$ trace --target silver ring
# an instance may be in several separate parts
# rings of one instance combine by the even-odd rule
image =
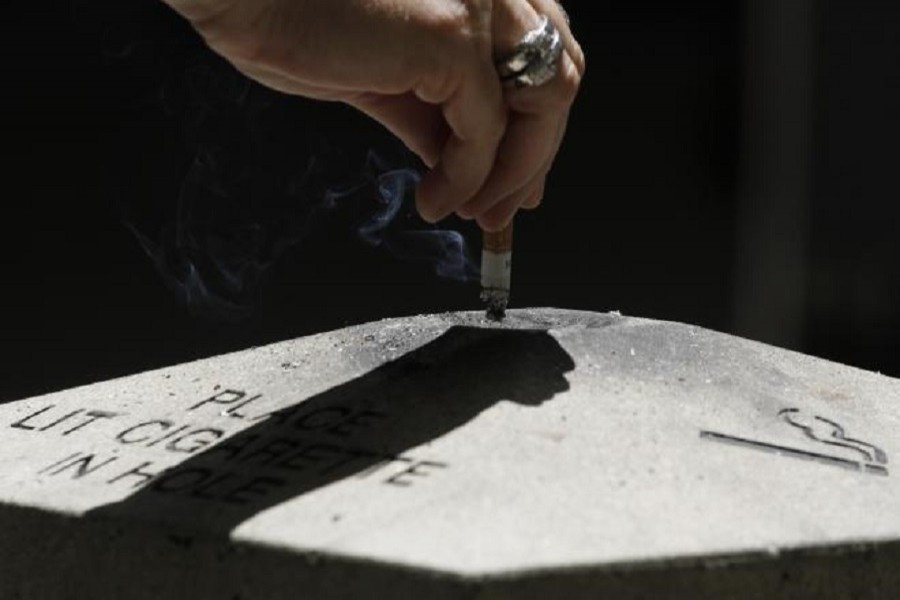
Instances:
[[[516,88],[540,86],[552,80],[558,72],[560,58],[563,51],[563,43],[559,32],[547,16],[542,16],[541,24],[526,34],[508,56],[497,61],[496,66],[503,86]]]

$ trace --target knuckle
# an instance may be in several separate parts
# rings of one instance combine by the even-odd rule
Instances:
[[[443,101],[457,91],[465,81],[471,79],[483,53],[480,28],[473,22],[474,18],[468,9],[430,15],[420,32],[422,36],[420,46],[429,50],[417,53],[416,57],[427,79],[434,78],[429,95]]]

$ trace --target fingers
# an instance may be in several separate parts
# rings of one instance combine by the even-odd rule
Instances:
[[[552,160],[546,163],[522,188],[493,204],[477,217],[478,224],[484,231],[494,231],[502,229],[510,222],[519,208],[533,210],[541,204],[545,193],[546,179],[552,166]],[[557,135],[557,146],[561,143],[566,127],[562,127]],[[475,217],[465,216],[470,219]]]
[[[520,208],[527,210],[532,210],[538,208],[543,200],[546,182],[546,177],[541,179],[541,181],[536,192],[529,197],[521,204]]]
[[[527,114],[536,114],[555,115],[560,118],[566,117],[579,91],[582,78],[577,66],[567,52],[563,52],[560,61],[557,74],[551,81],[542,86],[534,87],[526,87],[507,90],[506,101],[510,110]]]
[[[521,208],[535,209],[540,203],[543,196],[545,177],[543,176],[533,184],[505,199],[478,217],[477,222],[481,229],[488,232],[499,231],[505,228],[514,217],[517,211]]]
[[[531,178],[524,186],[518,190],[494,203],[477,216],[478,223],[483,230],[490,231],[502,229],[512,219],[519,208],[538,208],[543,198],[546,180],[548,174],[552,166],[552,161],[548,161]],[[561,130],[556,139],[561,140],[563,133]],[[477,217],[467,216],[463,218],[472,219]]]
[[[389,95],[364,94],[347,102],[378,121],[401,140],[410,150],[418,155],[427,166],[434,167],[438,162],[442,149],[448,138],[449,130],[439,107],[422,101],[413,94]]]
[[[559,117],[553,114],[533,114],[513,113],[505,136],[500,146],[494,167],[489,178],[472,200],[458,210],[459,215],[464,218],[471,218],[480,215],[524,187],[537,175],[548,171],[561,142],[562,124]]]
[[[560,116],[554,111],[544,114],[513,113],[512,120],[500,149],[495,167],[489,179],[473,200],[457,212],[461,217],[470,219],[482,215],[514,194],[523,199],[529,195],[519,193],[527,188],[533,188],[547,176],[563,140],[567,126],[569,110],[567,105]],[[533,104],[543,106],[546,100],[538,98]]]
[[[546,14],[554,23],[560,32],[564,47],[556,76],[544,85],[505,90],[504,97],[510,115],[509,124],[490,175],[476,195],[456,212],[463,218],[476,218],[482,227],[492,229],[504,226],[520,206],[537,207],[543,195],[544,180],[559,150],[568,120],[569,112],[580,85],[584,60],[583,53],[569,30],[565,17],[555,0],[534,0],[530,3],[521,3],[530,11],[531,27],[539,21],[539,14]],[[507,17],[505,26],[517,29],[514,39],[522,39],[521,16],[517,18]],[[497,31],[495,25],[495,39],[507,40],[503,44],[509,49],[510,34]],[[496,55],[503,56],[503,48],[494,50]]]
[[[507,115],[499,82],[488,55],[474,62],[474,66],[460,80],[459,86],[453,89],[443,103],[443,114],[450,132],[436,165],[424,178],[417,189],[416,200],[419,213],[426,221],[435,222],[456,211],[460,206],[469,201],[484,184],[494,165],[498,147],[506,128]]]

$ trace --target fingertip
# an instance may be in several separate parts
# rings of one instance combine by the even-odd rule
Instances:
[[[545,183],[541,182],[539,188],[534,192],[522,203],[521,208],[528,210],[533,210],[538,208],[542,204],[545,192]]]
[[[541,196],[536,196],[531,198],[522,204],[520,208],[527,210],[534,210],[540,207],[543,199]]]
[[[498,169],[495,165],[494,171],[488,177],[485,183],[477,193],[463,205],[459,207],[458,212],[463,215],[467,216],[471,219],[493,208],[508,192],[501,189],[505,194],[497,190],[498,186],[496,182],[502,178],[498,173]]]
[[[407,149],[417,156],[419,159],[429,170],[434,168],[438,162],[438,157],[436,153],[421,150],[406,144]]]
[[[417,205],[420,212],[427,221],[435,222],[459,210],[469,203],[484,183],[490,173],[490,166],[493,162],[493,156],[488,160],[469,147],[471,145],[455,137],[450,137],[437,164],[423,179],[417,192]],[[464,210],[463,214],[471,218],[478,214],[471,210]]]
[[[430,224],[434,224],[439,220],[432,210],[427,194],[423,189],[424,185],[421,184],[417,189],[415,197],[415,203],[418,214],[424,221]]]
[[[546,181],[542,179],[528,187],[504,199],[493,207],[477,216],[478,224],[486,231],[499,231],[506,227],[513,219],[520,208],[536,208],[540,203],[543,197]]]
[[[470,202],[458,208],[456,212],[459,217],[465,220],[473,220],[477,216],[475,211],[473,209],[472,203]]]
[[[435,221],[432,216],[431,205],[429,200],[428,185],[427,186],[428,176],[426,175],[420,182],[415,191],[415,203],[416,209],[422,219],[429,223],[434,223]]]
[[[439,161],[440,153],[440,149],[435,145],[431,147],[414,147],[408,143],[406,143],[406,147],[415,154],[428,169],[431,170],[435,168]]]
[[[478,226],[484,231],[491,233],[495,233],[506,228],[506,227],[516,214],[515,209],[509,214],[500,215],[492,214],[485,214],[478,217]]]
[[[452,210],[446,208],[443,198],[447,195],[448,183],[439,162],[433,169],[423,177],[416,189],[415,200],[417,210],[422,219],[431,224],[436,223],[450,214]]]
[[[513,219],[519,207],[513,204],[506,204],[489,211],[477,217],[477,221],[479,225],[484,231],[491,232],[495,232],[503,230]]]

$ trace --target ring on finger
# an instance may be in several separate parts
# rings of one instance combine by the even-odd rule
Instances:
[[[559,71],[559,65],[563,50],[563,43],[561,35],[550,19],[544,14],[539,25],[525,34],[522,39],[510,53],[496,62],[497,71],[501,81],[505,87],[511,88],[534,87],[544,85],[553,79]]]

